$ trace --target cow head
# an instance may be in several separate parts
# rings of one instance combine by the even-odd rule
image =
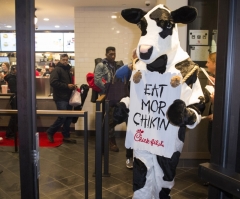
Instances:
[[[167,59],[167,55],[172,51],[176,50],[180,45],[177,28],[177,23],[182,23],[186,24],[192,22],[196,18],[197,14],[197,10],[194,8],[189,6],[185,6],[171,12],[165,5],[159,4],[152,9],[147,13],[142,10],[137,8],[133,8],[122,10],[121,14],[124,19],[130,23],[137,24],[141,31],[141,37],[138,44],[137,48],[137,52],[138,58],[147,64],[150,64],[161,57],[161,62]]]

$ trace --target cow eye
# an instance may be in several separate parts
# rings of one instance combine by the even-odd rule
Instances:
[[[173,26],[174,25],[170,22],[168,22],[167,27],[167,29],[171,29]]]
[[[157,25],[163,29],[168,28],[170,29],[172,27],[169,27],[169,22],[165,20],[159,20],[158,22],[157,20]]]
[[[137,25],[140,29],[142,32],[142,36],[146,35],[147,31],[146,32],[147,26],[147,22],[145,18],[142,18],[138,24],[137,22]]]
[[[157,25],[162,28],[164,28],[165,24],[165,21],[163,20],[159,20],[158,22],[157,20]]]

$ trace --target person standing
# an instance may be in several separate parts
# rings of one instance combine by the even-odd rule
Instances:
[[[6,83],[4,79],[5,75],[7,75],[8,74],[10,70],[10,66],[8,62],[4,62],[3,64],[2,62],[1,69],[2,67],[2,72],[0,74],[0,84],[2,85],[6,84]]]
[[[40,77],[41,75],[40,70],[41,72],[41,69],[36,67],[35,71],[35,75],[36,77]]]
[[[10,98],[10,104],[12,109],[15,110],[17,109],[17,83],[16,74],[17,72],[16,65],[12,65],[11,68],[10,72],[8,73],[4,76],[4,80],[7,82],[10,93],[14,93],[13,94]],[[15,132],[17,128],[17,115],[12,115],[10,118],[8,126],[6,132],[6,139],[9,139],[14,138]]]
[[[106,55],[105,53],[106,58],[101,61],[103,62],[98,63],[95,69],[94,74],[94,81],[95,85],[99,87],[101,90],[99,94],[101,95],[104,94],[106,95],[106,100],[109,100],[109,124],[108,122],[109,130],[109,147],[110,151],[117,152],[119,152],[119,149],[116,143],[114,127],[116,126],[115,122],[113,120],[113,114],[114,108],[119,101],[124,97],[129,96],[129,94],[128,83],[124,83],[121,79],[115,77],[116,70],[122,66],[124,64],[119,64],[115,61],[116,55],[116,48],[111,46],[106,48]]]
[[[43,75],[43,77],[47,76],[51,76],[50,75],[54,68],[52,64],[50,62],[49,66],[46,66],[46,71]]]
[[[72,110],[72,106],[70,105],[69,104],[69,100],[71,96],[72,92],[76,87],[77,86],[72,83],[72,79],[70,71],[71,67],[68,63],[68,56],[67,54],[63,54],[60,56],[60,60],[57,64],[55,68],[52,72],[50,76],[50,85],[52,86],[53,90],[53,99],[56,105],[58,111],[59,110]],[[72,117],[60,116],[59,116],[55,122],[47,129],[47,133],[48,139],[50,142],[54,142],[54,135],[62,125],[62,128],[63,142],[70,143],[76,143],[76,140],[72,139],[70,139],[70,126],[72,121]]]
[[[59,59],[55,59],[53,63],[54,64],[53,67],[57,67],[56,66],[59,62],[60,60]]]
[[[213,116],[213,110],[214,104],[213,106],[214,98],[214,93],[210,93],[209,91],[205,90],[204,95],[205,99],[205,103],[209,103],[210,102],[209,110],[207,118],[209,120],[207,132],[208,145],[208,149],[211,155],[211,150],[212,134]],[[207,60],[206,65],[207,69],[208,67],[209,77],[210,81],[208,79],[208,85],[214,86],[211,82],[212,81],[215,84],[216,65],[216,52],[212,53],[210,53]],[[203,185],[205,186],[209,186],[209,182],[204,182]]]
[[[8,62],[4,62],[4,64],[3,62],[1,66],[2,70],[2,72],[5,74],[0,74],[2,79],[3,77],[4,79],[4,75],[8,73],[9,73],[10,67],[9,63]]]
[[[138,60],[138,58],[136,52],[136,47],[132,52],[132,62],[128,64],[124,65],[118,69],[117,70],[115,76],[116,77],[122,79],[122,82],[128,82],[130,88],[130,81],[129,81],[131,76],[134,65]],[[129,148],[131,149],[126,149],[126,167],[130,169],[134,168],[133,167],[133,149]],[[127,124],[127,119],[126,122],[125,120],[126,124]]]
[[[214,93],[209,93],[205,94],[206,103],[210,101],[210,105],[209,114],[207,118],[209,119],[208,130],[208,148],[210,153],[211,153],[211,149],[212,131],[213,113],[214,103],[213,105],[214,99]],[[216,52],[209,54],[206,65],[210,74],[209,78],[210,78],[213,83],[215,84],[216,65]],[[210,82],[209,80],[209,85],[215,86]]]

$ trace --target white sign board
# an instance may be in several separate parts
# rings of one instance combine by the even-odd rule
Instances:
[[[64,52],[69,52],[70,50],[70,52],[75,50],[75,40],[74,35],[76,34],[72,33],[64,33]]]
[[[53,51],[63,52],[63,33],[35,33],[35,51],[44,52],[55,52]]]
[[[142,150],[146,150],[154,154],[167,156],[171,157],[171,156],[175,151],[176,147],[174,143],[178,135],[178,131],[179,127],[170,124],[166,114],[168,107],[172,104],[175,99],[180,99],[181,95],[181,89],[182,85],[177,86],[179,87],[174,88],[170,85],[170,81],[172,76],[179,75],[181,76],[181,74],[172,73],[168,72],[168,73],[161,74],[157,72],[151,72],[147,70],[141,70],[142,74],[142,80],[138,83],[131,82],[130,97],[130,109],[127,128],[126,143],[125,141],[126,148],[130,148]]]
[[[189,45],[208,45],[209,35],[209,31],[207,30],[189,30]]]
[[[1,36],[1,51],[16,51],[16,33],[2,33],[0,34]]]
[[[75,48],[75,42],[74,33],[42,33],[39,32],[35,33],[35,51],[38,52],[56,52],[54,51],[61,52],[74,52]],[[0,33],[0,51],[4,52],[11,51],[16,51],[16,33]]]
[[[207,61],[209,54],[209,46],[191,46],[190,49],[190,56],[193,61]]]

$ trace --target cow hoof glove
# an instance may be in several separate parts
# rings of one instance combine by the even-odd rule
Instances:
[[[139,83],[142,77],[142,75],[140,71],[138,71],[134,74],[133,78],[133,82],[137,84],[138,83]]]
[[[176,75],[177,76],[174,76],[172,77],[170,82],[171,86],[175,88],[176,87],[180,85],[181,81],[181,77]]]

